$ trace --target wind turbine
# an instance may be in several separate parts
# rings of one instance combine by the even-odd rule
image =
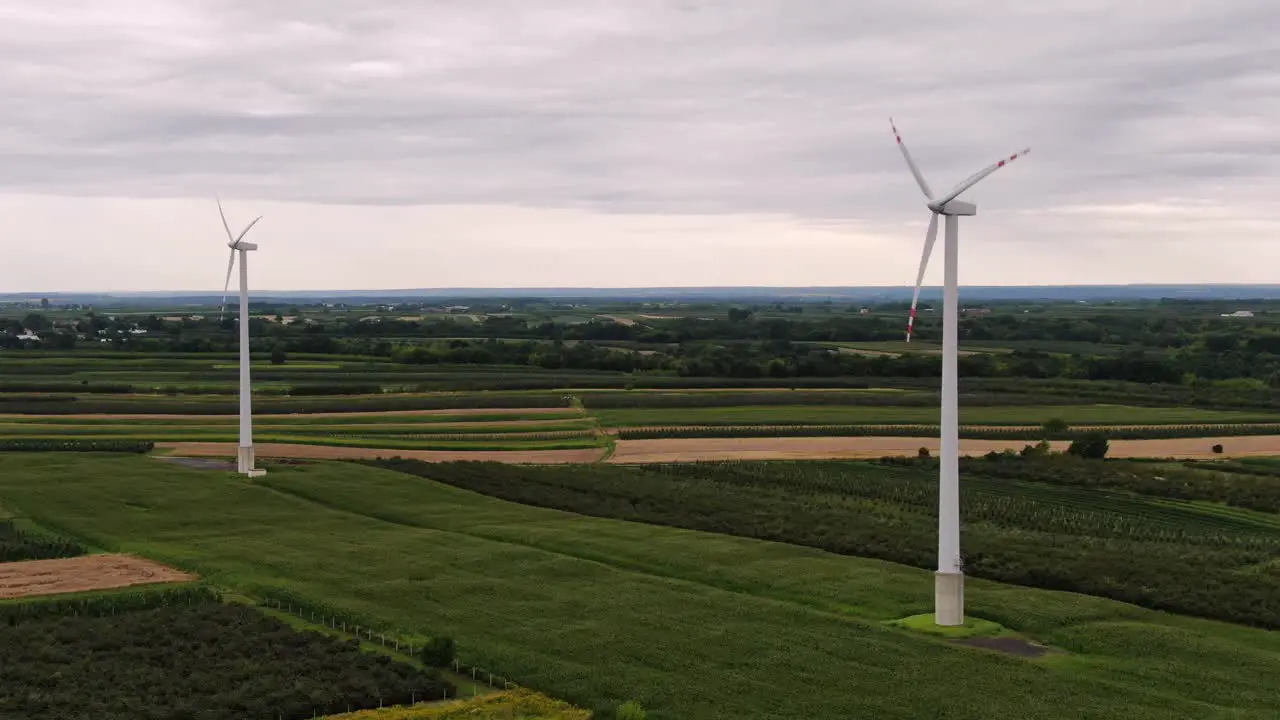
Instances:
[[[220,199],[216,199],[221,219],[229,241],[230,254],[219,318],[221,322],[225,310],[227,293],[237,253],[240,257],[239,287],[239,414],[240,418],[237,463],[237,472],[252,477],[265,474],[264,470],[256,469],[252,433],[249,331],[249,302],[247,276],[247,253],[257,249],[257,245],[243,240],[246,234],[262,217],[257,217],[237,235],[233,235],[221,206]]]
[[[935,242],[939,215],[945,216],[942,383],[938,550],[938,567],[935,577],[935,624],[943,626],[958,626],[964,623],[964,579],[960,550],[958,437],[958,217],[977,215],[974,203],[956,200],[958,196],[998,169],[1028,153],[1030,149],[1026,148],[994,163],[968,177],[940,198],[935,198],[901,138],[891,117],[891,129],[910,170],[926,199],[931,215],[914,290],[907,329],[907,341],[910,342],[921,286],[929,258]]]

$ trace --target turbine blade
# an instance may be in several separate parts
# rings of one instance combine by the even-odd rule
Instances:
[[[258,221],[262,219],[262,216],[258,216],[234,239],[234,243],[238,244],[249,231]]]
[[[903,142],[892,118],[890,118],[891,128],[892,129],[899,148],[910,170],[926,198],[932,202],[933,196],[924,178],[915,163],[906,146]]]
[[[236,251],[234,248],[230,250],[229,260],[224,285],[224,291],[220,308],[219,321],[219,325],[222,321],[224,316],[229,285],[235,260]]]
[[[931,253],[936,240],[938,225],[938,213],[932,213],[926,236],[925,243],[914,289],[907,327],[906,342],[910,343],[912,335],[914,322],[917,314],[917,306],[923,280]]]
[[[227,222],[223,209],[220,202],[220,198],[216,196],[216,200],[222,223],[226,232],[229,242],[235,242],[235,240]]]
[[[1031,148],[1026,148],[996,162],[977,172],[967,178],[959,184],[942,199],[938,201],[938,205],[942,205],[954,199],[959,195],[998,169],[1029,153]]]

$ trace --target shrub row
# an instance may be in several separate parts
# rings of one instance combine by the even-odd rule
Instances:
[[[95,617],[113,616],[129,612],[166,607],[191,606],[222,602],[221,593],[215,588],[198,583],[142,590],[105,592],[101,594],[68,596],[64,595],[39,597],[0,602],[0,623],[13,626],[25,621],[62,616]]]
[[[149,441],[125,439],[75,439],[53,438],[9,438],[0,440],[0,452],[97,452],[146,453],[154,449],[154,442]]]

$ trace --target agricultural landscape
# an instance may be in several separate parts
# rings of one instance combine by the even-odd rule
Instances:
[[[1224,317],[1241,303],[1161,301],[990,301],[962,319],[961,398],[962,505],[969,623],[939,635],[931,614],[937,514],[938,326],[925,312],[910,345],[900,342],[902,302],[471,299],[447,310],[431,299],[253,302],[254,432],[263,477],[236,475],[237,407],[235,317],[219,322],[207,300],[102,298],[89,303],[31,299],[0,304],[0,613],[0,714],[14,718],[65,717],[372,718],[1017,718],[1273,718],[1280,701],[1255,679],[1280,673],[1280,302],[1250,300],[1253,318]],[[57,657],[77,658],[48,680]]]

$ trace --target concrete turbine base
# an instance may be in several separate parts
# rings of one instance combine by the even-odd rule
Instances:
[[[964,573],[939,572],[935,572],[935,623],[940,626],[960,626],[964,624]]]
[[[257,477],[265,474],[265,470],[255,469],[255,455],[253,446],[238,446],[237,463],[237,472],[252,477]]]

